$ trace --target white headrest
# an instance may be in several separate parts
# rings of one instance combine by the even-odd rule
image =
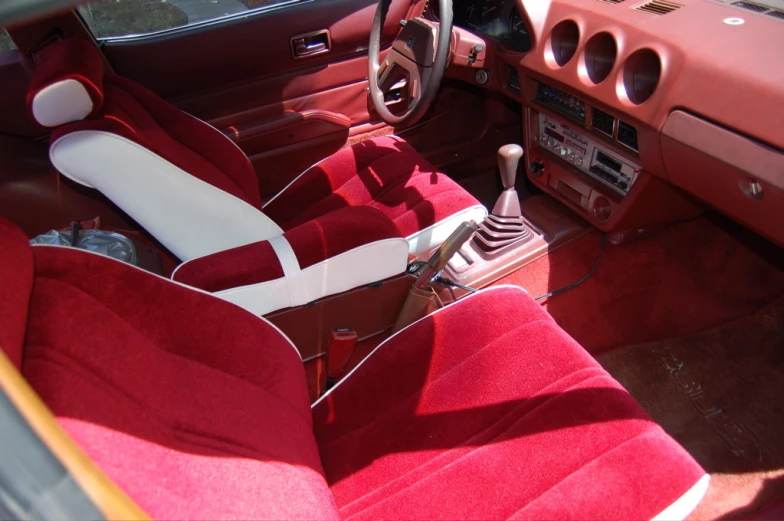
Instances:
[[[93,102],[83,84],[75,79],[66,79],[56,82],[40,90],[33,98],[31,108],[33,116],[38,123],[47,127],[55,127],[66,123],[83,120],[93,111]]]

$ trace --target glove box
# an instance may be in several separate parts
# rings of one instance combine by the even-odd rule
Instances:
[[[694,115],[681,111],[673,111],[668,117],[661,134],[661,145],[664,162],[671,182],[779,244],[784,246],[784,154],[780,151]]]

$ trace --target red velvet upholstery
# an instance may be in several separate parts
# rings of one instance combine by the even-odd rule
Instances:
[[[460,211],[479,204],[477,200],[446,176],[440,173],[401,139],[381,136],[344,149],[307,171],[266,206],[263,211],[285,230],[290,230],[310,220],[342,208],[354,206],[376,207],[393,220],[406,238]],[[258,179],[248,159],[238,147],[219,131],[179,110],[136,83],[116,75],[109,75],[102,79],[105,96],[102,109],[92,118],[64,125],[53,132],[53,141],[69,133],[85,130],[110,132],[131,140],[201,180],[261,209]],[[28,95],[29,100],[41,89],[70,73],[71,69],[82,70],[70,54],[86,46],[91,60],[100,56],[93,45],[74,38],[50,45],[51,49],[34,73]],[[90,73],[100,81],[101,69],[90,68]]]
[[[103,108],[95,119],[67,124],[53,131],[52,140],[69,133],[81,130],[100,130],[114,133],[131,140],[154,152],[194,176],[258,208],[261,203],[256,175],[248,159],[237,146],[217,130],[188,115],[138,84],[115,74],[104,79],[105,100]]]
[[[371,207],[360,206],[342,209],[311,220],[284,233],[296,256],[301,270],[361,246],[386,239],[402,237],[394,223],[380,211]],[[268,241],[261,241],[192,260],[180,265],[172,276],[173,280],[212,292],[273,280],[285,276],[277,256]]]
[[[103,57],[94,45],[82,39],[76,38],[70,38],[45,47],[38,56],[39,62],[29,84],[26,100],[28,108],[32,114],[32,104],[34,96],[41,90],[54,83],[65,80],[72,79],[80,82],[84,87],[93,103],[93,115],[99,110],[104,100],[103,83]]]
[[[480,204],[475,198],[425,160],[406,142],[394,136],[384,136],[362,142],[338,152],[306,171],[265,206],[263,211],[286,231],[307,221],[344,207],[365,205],[377,208],[393,220],[405,237],[409,236],[462,210]]]
[[[499,288],[467,298],[404,330],[384,344],[311,411],[301,361],[288,341],[266,322],[233,305],[108,258],[78,250],[46,246],[30,248],[24,237],[0,220],[0,284],[7,288],[20,273],[35,272],[31,291],[29,275],[7,301],[29,312],[25,327],[22,372],[71,435],[97,464],[154,518],[180,519],[495,518],[648,518],[664,510],[704,474],[697,464],[644,413],[640,407],[520,289]],[[23,310],[0,314],[0,331],[18,326]]]
[[[563,519],[648,519],[658,514],[691,488],[705,473],[690,456],[657,426],[631,397],[520,288],[504,287],[474,295],[421,321],[380,346],[352,375],[314,407],[314,427],[327,477],[343,519],[479,519],[502,518]]]
[[[28,313],[22,373],[56,415],[60,423],[113,480],[154,518],[247,519],[336,519],[335,505],[325,482],[314,439],[303,366],[293,346],[270,325],[240,308],[98,255],[57,247],[34,247],[35,283],[30,298],[11,300]],[[0,237],[0,252],[15,251],[15,266],[0,265],[3,287],[14,280],[22,263],[32,273],[33,258],[24,236]],[[8,317],[0,317],[0,330],[6,330]]]
[[[191,260],[179,265],[171,276],[172,280],[210,292],[214,292],[274,280],[285,276],[279,260],[269,241],[260,241]]]
[[[17,367],[21,366],[22,354],[28,315],[28,304],[33,284],[33,269],[32,254],[26,237],[20,230],[4,220],[0,218],[0,289],[0,337],[0,347]]]

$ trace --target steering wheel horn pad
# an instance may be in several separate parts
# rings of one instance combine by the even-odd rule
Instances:
[[[435,59],[437,44],[437,38],[439,29],[438,25],[421,18],[416,18],[409,21],[403,28],[393,43],[391,48],[417,64],[424,67],[432,67]]]

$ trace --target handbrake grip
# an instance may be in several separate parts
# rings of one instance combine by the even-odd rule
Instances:
[[[427,265],[420,274],[413,286],[420,288],[426,287],[434,275],[444,269],[448,262],[457,252],[471,237],[479,229],[474,221],[467,221],[460,224],[431,256],[426,263]]]

